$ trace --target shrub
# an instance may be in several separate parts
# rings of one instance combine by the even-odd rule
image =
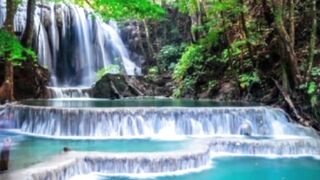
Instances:
[[[104,75],[109,74],[119,74],[120,72],[120,67],[118,65],[114,65],[113,64],[106,66],[107,67],[100,69],[98,72],[97,70],[96,77],[97,81],[101,79]]]
[[[173,70],[174,67],[178,60],[181,56],[185,48],[185,44],[178,45],[170,44],[172,45],[167,45],[162,47],[160,51],[155,55],[155,58],[159,65],[160,65],[160,69],[164,71],[169,70]]]
[[[178,84],[178,88],[174,93],[174,97],[178,97],[184,94],[183,93],[193,89],[204,66],[204,61],[205,59],[203,55],[204,51],[204,49],[201,45],[197,45],[193,44],[186,48],[178,62],[174,70],[173,78]]]

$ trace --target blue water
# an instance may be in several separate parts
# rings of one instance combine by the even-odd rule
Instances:
[[[31,137],[21,135],[12,133],[5,132],[0,130],[0,144],[4,138],[10,137],[13,143],[11,148],[10,155],[10,160],[9,169],[12,170],[21,169],[40,162],[52,156],[62,152],[64,147],[67,147],[74,151],[88,151],[111,152],[123,153],[126,152],[162,152],[173,151],[185,148],[190,142],[190,140],[176,141],[163,141],[147,139],[114,140],[64,140],[50,139]]]
[[[77,140],[49,139],[27,136],[5,132],[0,130],[0,145],[4,138],[9,137],[13,140],[13,144],[10,154],[10,170],[22,169],[45,160],[52,156],[62,152],[63,147],[67,147],[75,151],[88,151],[111,152],[123,153],[128,152],[163,152],[179,150],[190,146],[193,140],[169,141],[162,141],[149,139],[111,140]],[[259,157],[217,157],[212,159],[212,168],[195,173],[189,173],[181,175],[171,176],[166,175],[155,177],[145,177],[142,179],[167,180],[320,180],[320,161],[313,158],[277,158],[271,159]],[[174,106],[187,107],[237,106],[249,105],[247,104],[232,103],[228,104],[209,101],[180,100],[162,99],[124,100],[84,100],[74,100],[40,100],[24,101],[20,103],[24,104],[38,106],[48,106],[72,108],[93,107],[141,107],[145,106],[160,107]],[[111,176],[96,175],[91,177],[94,179],[107,180],[135,180],[140,179],[133,176],[129,177],[125,176]]]
[[[75,98],[73,99],[67,99],[33,100],[29,100],[21,101],[20,103],[25,105],[38,106],[66,107],[79,108],[88,107],[92,108],[93,107],[208,107],[231,106],[250,106],[254,105],[256,106],[258,105],[253,103],[235,102],[217,102],[209,100],[204,100],[182,99],[172,99],[164,98],[166,99],[153,98],[149,98],[137,99],[133,98],[129,99],[118,99],[114,100],[104,99],[79,99]]]
[[[285,158],[271,159],[252,157],[222,157],[213,159],[213,168],[198,173],[194,173],[177,176],[167,176],[147,178],[142,178],[145,180],[153,179],[154,180],[320,180],[320,161],[312,158]],[[111,177],[95,176],[94,179],[105,180],[136,180],[140,178],[120,177]]]

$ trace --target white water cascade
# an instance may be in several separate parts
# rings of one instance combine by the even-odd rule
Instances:
[[[7,106],[7,112],[11,112],[11,117],[16,121],[17,127],[24,133],[37,136],[46,136],[56,138],[90,138],[94,139],[107,138],[148,138],[159,137],[164,138],[168,136],[168,139],[184,136],[195,136],[199,137],[233,135],[240,135],[239,129],[244,122],[250,122],[252,129],[252,135],[257,136],[266,136],[270,137],[277,136],[298,136],[318,137],[315,131],[295,124],[289,123],[286,115],[282,110],[266,107],[235,107],[189,108],[185,107],[155,108],[149,107],[137,108],[64,108],[18,105]]]
[[[89,92],[82,89],[89,89],[96,79],[96,73],[101,69],[109,67],[111,65],[117,65],[119,72],[113,73],[122,73],[130,75],[140,74],[140,68],[130,59],[129,54],[119,34],[119,30],[115,22],[106,23],[99,17],[95,15],[90,11],[74,5],[59,3],[60,4],[52,3],[48,4],[38,4],[36,10],[35,17],[35,24],[34,28],[35,34],[33,44],[34,49],[36,49],[38,56],[38,62],[49,70],[51,74],[51,87],[48,87],[49,93],[52,97],[64,98],[69,97],[87,97]],[[18,9],[15,18],[15,31],[21,34],[23,33],[26,21],[26,5],[24,2]],[[6,9],[4,1],[0,0],[0,25],[4,23]]]
[[[30,106],[19,104],[10,104],[5,106],[0,106],[0,116],[6,117],[7,121],[14,124],[14,132],[31,136],[58,139],[121,139],[136,138],[169,140],[183,138],[193,139],[180,150],[169,152],[137,153],[139,152],[123,153],[91,152],[71,152],[60,154],[43,162],[17,172],[5,174],[0,178],[9,179],[53,179],[68,179],[81,175],[93,173],[100,173],[113,176],[132,175],[147,175],[180,174],[200,171],[211,167],[212,158],[222,156],[246,156],[269,157],[320,157],[320,142],[319,137],[315,130],[290,122],[288,116],[280,109],[268,107],[152,107],[135,108],[131,107],[111,108],[100,108],[96,107],[86,108],[70,108],[43,106]],[[252,133],[246,136],[242,136],[240,130],[244,123],[250,125]]]
[[[42,179],[51,180],[66,180],[78,175],[88,174],[94,172],[96,172],[113,175],[130,174],[161,174],[165,173],[178,174],[184,173],[188,170],[199,171],[205,169],[210,168],[210,154],[208,149],[201,150],[197,149],[192,152],[182,151],[178,153],[153,153],[149,154],[141,153],[118,154],[114,153],[100,153],[96,152],[92,153],[88,152],[84,153],[78,152],[70,152],[66,154],[62,154],[50,159],[44,163],[41,163],[32,167],[10,174],[0,175],[0,178],[8,179],[31,180],[44,180]]]

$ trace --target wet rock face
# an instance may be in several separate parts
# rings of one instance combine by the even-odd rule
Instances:
[[[186,15],[179,13],[177,9],[167,7],[167,15],[162,20],[156,21],[152,20],[146,21],[147,28],[149,31],[149,36],[153,51],[155,53],[159,52],[162,47],[166,45],[173,44],[181,44],[179,43],[190,41],[191,37],[190,31],[191,25],[191,19]],[[120,28],[121,28],[121,36],[124,42],[127,46],[130,52],[130,56],[134,61],[139,62],[143,65],[142,67],[146,69],[148,66],[155,65],[155,61],[154,56],[150,51],[150,47],[148,45],[147,35],[143,21],[129,21],[123,23]]]
[[[160,76],[162,77],[153,78],[145,76],[131,76],[119,75],[107,74],[97,82],[92,89],[91,93],[94,98],[109,98],[114,99],[126,97],[145,96],[170,96],[172,93],[173,85],[170,77],[166,77]]]
[[[48,85],[49,79],[49,74],[48,70],[45,69],[40,66],[36,63],[30,62],[26,62],[21,65],[14,68],[14,95],[16,99],[40,98],[42,98],[46,97],[46,86]],[[0,64],[0,84],[2,84],[4,79],[4,64],[2,61]]]
[[[139,93],[133,90],[128,83],[123,75],[106,75],[108,76],[104,76],[101,80],[96,83],[92,91],[95,98],[108,98],[115,99],[123,97],[133,96],[137,96],[140,94]]]

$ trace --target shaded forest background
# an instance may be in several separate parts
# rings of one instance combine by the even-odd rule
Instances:
[[[158,1],[138,0],[134,1],[114,0],[80,1],[71,1],[87,8],[95,9],[96,14],[106,19],[118,19],[122,30],[122,36],[130,51],[133,58],[141,61],[145,82],[167,89],[162,95],[175,97],[206,98],[228,101],[252,101],[281,107],[291,114],[294,119],[302,124],[320,129],[320,46],[319,42],[320,32],[320,19],[319,14],[320,4],[315,0],[298,1],[294,0],[164,0]],[[19,1],[13,0],[7,0],[7,16],[4,26],[0,32],[0,50],[1,64],[0,81],[3,82],[0,91],[0,98],[11,100],[28,97],[39,98],[49,80],[48,72],[37,64],[36,57],[31,45],[33,36],[33,15],[37,0],[28,0],[27,25],[23,34],[16,34],[13,30],[13,17]],[[22,89],[30,91],[29,95],[22,95]],[[101,78],[101,81],[110,81],[110,78]],[[102,71],[102,76],[107,76],[107,71]]]

